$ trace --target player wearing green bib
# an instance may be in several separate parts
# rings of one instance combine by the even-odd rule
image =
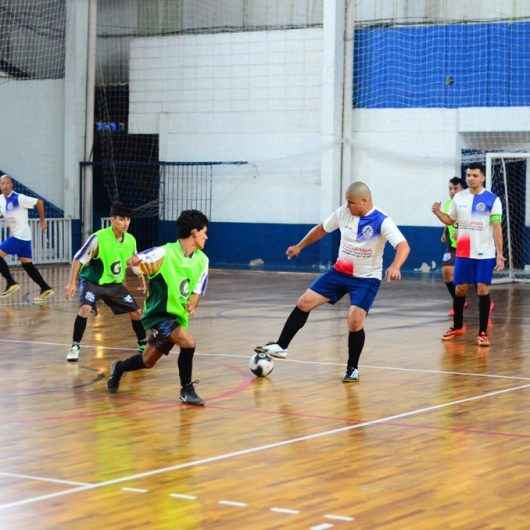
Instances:
[[[181,213],[177,221],[179,237],[177,241],[136,254],[129,262],[134,270],[148,276],[149,286],[142,319],[145,328],[152,331],[148,341],[148,346],[144,352],[115,363],[107,385],[109,392],[114,393],[118,391],[121,378],[125,372],[148,368],[152,368],[163,355],[168,355],[175,344],[181,347],[178,362],[181,387],[180,401],[192,405],[201,406],[205,403],[196,393],[192,379],[193,358],[196,346],[195,340],[188,330],[190,316],[194,314],[200,298],[205,292],[208,279],[208,259],[203,251],[207,238],[208,219],[202,212],[195,210],[186,210]]]
[[[111,226],[100,230],[91,235],[74,257],[71,268],[70,278],[65,288],[66,297],[71,298],[76,291],[78,274],[79,276],[80,300],[81,306],[74,324],[72,348],[67,353],[67,361],[76,363],[79,359],[80,343],[87,325],[87,318],[96,308],[97,301],[101,299],[108,305],[115,315],[128,313],[138,341],[138,350],[143,351],[146,345],[146,333],[141,321],[141,312],[134,298],[124,285],[128,261],[136,252],[136,239],[127,232],[131,218],[131,210],[120,203],[113,203],[111,211]]]
[[[452,225],[444,227],[441,239],[447,246],[442,258],[442,278],[453,300],[455,296],[455,286],[453,282],[454,274],[454,267],[456,252],[456,227]],[[448,190],[449,196],[442,205],[442,211],[448,213],[451,209],[454,195],[464,189],[461,178],[454,177],[449,180]],[[452,316],[454,310],[451,309],[448,314]]]

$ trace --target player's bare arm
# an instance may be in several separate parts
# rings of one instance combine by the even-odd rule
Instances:
[[[493,235],[496,251],[496,271],[503,271],[505,267],[505,259],[503,253],[503,236],[501,223],[497,222],[492,223]]]
[[[455,224],[455,220],[452,218],[447,214],[443,212],[441,206],[441,202],[435,202],[432,207],[432,213],[443,223],[450,226]]]
[[[403,241],[397,245],[395,251],[395,257],[391,265],[387,269],[385,277],[387,281],[393,281],[401,279],[401,268],[408,256],[410,252],[410,247],[407,241]]]
[[[321,223],[312,228],[300,242],[294,245],[287,248],[286,253],[289,260],[299,255],[303,249],[313,244],[323,238],[327,233],[323,227]]]
[[[44,203],[40,198],[35,205],[39,215],[39,224],[42,231],[46,231],[47,227],[47,222],[45,218],[45,214]]]
[[[78,276],[81,265],[80,261],[74,259],[71,265],[70,273],[68,282],[65,286],[65,295],[67,299],[72,298],[76,291],[77,285]]]

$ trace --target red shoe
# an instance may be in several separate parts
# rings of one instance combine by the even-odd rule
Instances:
[[[478,346],[484,347],[488,347],[490,346],[490,342],[487,333],[483,332],[480,332],[480,333],[477,337],[476,341]]]
[[[466,331],[466,327],[464,325],[464,327],[457,329],[450,327],[444,334],[441,339],[442,341],[446,341],[451,340],[459,336],[463,336],[464,335]]]

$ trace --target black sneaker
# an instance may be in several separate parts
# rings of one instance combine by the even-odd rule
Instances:
[[[359,381],[359,372],[357,368],[347,370],[343,378],[343,382],[346,383],[355,382]]]
[[[114,394],[118,391],[121,378],[124,373],[117,369],[121,361],[116,361],[112,366],[111,375],[107,382],[107,388],[109,393]]]
[[[197,406],[204,406],[204,402],[196,392],[194,388],[194,383],[192,382],[182,387],[180,393],[180,401],[187,404]],[[197,383],[198,381],[194,382]]]

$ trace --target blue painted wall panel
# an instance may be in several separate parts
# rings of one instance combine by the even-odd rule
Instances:
[[[355,35],[354,60],[354,82],[353,103],[356,108],[426,108],[430,107],[451,108],[477,106],[530,106],[530,22],[507,23],[458,24],[431,26],[417,26],[393,28],[376,27],[358,30]]]
[[[206,248],[212,267],[247,268],[251,260],[260,259],[264,261],[263,268],[274,270],[297,271],[317,271],[327,269],[336,259],[339,243],[340,233],[336,231],[316,244],[308,248],[295,260],[290,261],[285,258],[285,249],[300,240],[313,225],[287,224],[238,223],[213,222],[209,226],[209,237]],[[403,270],[410,271],[420,267],[423,262],[430,264],[433,260],[440,265],[443,248],[440,242],[441,228],[433,227],[415,227],[406,226],[400,227],[412,248],[411,254]],[[175,240],[174,222],[161,222],[159,232],[161,236],[161,243]],[[387,244],[384,259],[386,267],[393,258],[393,249]]]

